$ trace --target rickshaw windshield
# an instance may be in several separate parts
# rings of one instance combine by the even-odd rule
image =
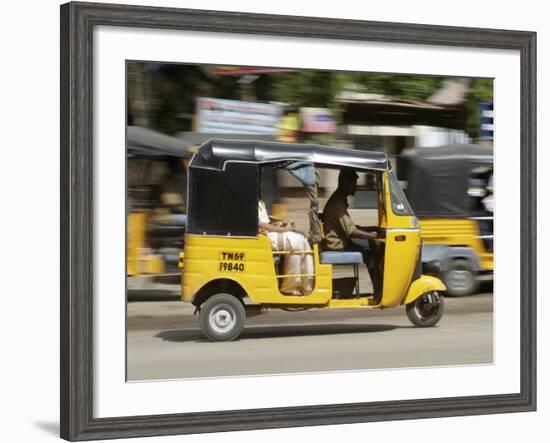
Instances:
[[[397,179],[392,171],[388,171],[388,176],[390,191],[390,195],[391,203],[393,211],[396,215],[401,215],[405,216],[409,215],[415,215],[402,189],[401,188]]]

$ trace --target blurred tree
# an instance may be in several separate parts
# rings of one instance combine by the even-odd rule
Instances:
[[[277,77],[274,82],[274,96],[282,101],[293,102],[303,106],[312,106],[329,107],[333,106],[335,97],[346,84],[357,84],[366,88],[370,92],[408,100],[424,100],[441,87],[443,78],[430,76],[395,75],[346,72],[330,72],[303,71]]]
[[[254,83],[256,95],[257,100],[265,102],[270,100],[270,92],[272,88],[272,80],[273,76],[269,75],[260,75]]]
[[[289,73],[273,75],[271,83],[271,96],[273,101],[279,101],[295,105],[298,107],[316,107],[335,108],[335,98],[337,94],[343,88],[341,73],[324,71],[295,71]]]
[[[191,130],[196,96],[206,94],[217,87],[215,82],[209,81],[208,76],[200,66],[169,64],[141,63],[128,63],[128,100],[127,104],[128,116],[128,124],[147,127],[164,133],[171,134],[180,131]],[[230,88],[223,88],[227,95]]]
[[[364,86],[369,93],[382,94],[388,96],[405,100],[422,101],[426,99],[436,91],[441,88],[444,78],[435,76],[403,75],[380,74],[372,73],[345,73],[348,82]]]
[[[345,72],[311,71],[298,71],[283,75],[273,76],[271,96],[273,100],[291,103],[298,106],[325,107],[332,109],[338,118],[339,113],[336,104],[336,97],[345,86],[356,85],[363,87],[370,93],[381,94],[398,99],[420,101],[424,100],[440,88],[444,79],[442,77],[428,76],[380,74],[367,73]]]
[[[127,82],[128,94],[127,107],[128,125],[133,125],[147,127],[149,126],[149,122],[147,105],[149,98],[146,93],[146,82],[143,75],[144,63],[128,63]]]
[[[189,65],[167,64],[154,69],[151,76],[151,83],[153,92],[150,122],[151,128],[167,134],[173,134],[177,132],[192,130],[192,117],[195,112],[195,97],[210,87],[206,74],[199,66]]]

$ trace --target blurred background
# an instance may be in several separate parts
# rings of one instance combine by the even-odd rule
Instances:
[[[258,140],[318,144],[388,153],[399,180],[421,221],[426,259],[444,257],[450,268],[441,270],[457,296],[477,292],[479,280],[492,274],[493,80],[489,79],[271,68],[127,62],[128,267],[129,289],[151,288],[179,281],[177,264],[186,224],[186,167],[197,147],[210,138]],[[262,174],[262,196],[272,214],[292,220],[300,230],[308,231],[307,200],[301,183],[286,171],[271,169]],[[350,214],[358,225],[370,225],[376,218],[375,201],[360,182],[358,191],[350,201]],[[319,185],[320,208],[336,187],[337,171],[322,170]]]

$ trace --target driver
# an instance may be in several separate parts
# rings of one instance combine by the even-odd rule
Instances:
[[[348,212],[348,206],[347,196],[356,194],[358,174],[352,169],[345,168],[340,171],[338,179],[338,187],[326,203],[322,214],[325,236],[322,243],[322,249],[326,251],[354,251],[363,253],[363,260],[367,267],[373,286],[374,294],[379,296],[381,288],[380,274],[376,268],[379,256],[382,248],[378,239],[383,237],[383,232],[377,227],[360,228],[354,224]]]

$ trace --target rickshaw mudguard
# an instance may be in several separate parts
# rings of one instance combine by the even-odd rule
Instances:
[[[427,275],[421,275],[421,277],[413,281],[409,287],[406,296],[402,299],[402,304],[408,304],[415,301],[419,297],[424,294],[433,291],[444,291],[447,289],[441,280],[436,277]]]

